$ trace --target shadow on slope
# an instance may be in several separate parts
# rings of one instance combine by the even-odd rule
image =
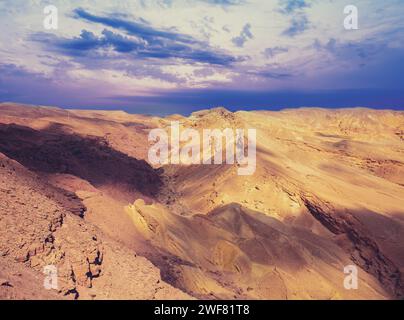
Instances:
[[[127,211],[137,229],[142,233],[145,238],[166,260],[162,266],[162,259],[145,255],[162,270],[163,279],[194,296],[201,298],[240,299],[358,299],[380,298],[388,296],[373,277],[364,272],[360,272],[361,288],[357,292],[345,290],[343,284],[344,276],[343,267],[352,263],[350,255],[333,240],[315,235],[306,229],[290,226],[276,219],[234,203],[219,207],[206,215],[197,215],[186,217],[174,214],[158,204],[147,205],[141,200],[137,200],[134,204],[128,207]]]
[[[162,184],[158,171],[152,168],[146,161],[133,158],[112,148],[103,138],[70,134],[63,131],[63,126],[57,125],[52,125],[43,130],[35,130],[28,127],[12,124],[8,125],[0,124],[0,152],[17,161],[31,170],[42,173],[58,173],[71,174],[88,181],[97,187],[107,184],[126,184],[131,189],[139,191],[146,195],[155,195],[158,191]]]
[[[367,210],[337,210],[329,204],[312,195],[305,195],[302,199],[306,207],[312,215],[328,229],[333,233],[341,238],[345,237],[348,241],[345,248],[350,254],[353,262],[378,279],[385,289],[396,297],[400,299],[404,298],[404,286],[401,269],[404,264],[402,250],[404,227],[398,220]]]

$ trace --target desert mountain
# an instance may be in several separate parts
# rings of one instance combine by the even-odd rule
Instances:
[[[24,286],[25,297],[49,298],[53,293],[40,288],[42,267],[50,264],[58,266],[61,288],[57,297],[96,298],[129,298],[148,299],[162,297],[176,298],[275,299],[388,299],[404,297],[404,113],[363,109],[326,110],[317,108],[288,110],[278,112],[258,111],[233,113],[221,108],[199,111],[188,117],[176,116],[162,118],[107,111],[64,110],[56,108],[0,104],[0,117],[1,279],[0,295],[17,298],[11,285]],[[179,121],[181,128],[205,129],[254,128],[257,133],[257,164],[252,176],[237,176],[237,165],[166,165],[159,168],[148,163],[148,133],[155,128],[169,128],[171,121]],[[350,291],[344,288],[344,268],[347,264],[359,267],[359,289]],[[26,287],[21,279],[37,278]],[[16,275],[12,273],[14,263],[22,270]]]

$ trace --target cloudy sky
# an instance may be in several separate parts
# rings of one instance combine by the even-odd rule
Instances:
[[[123,109],[128,111],[155,114],[188,113],[197,109],[221,105],[231,109],[278,109],[284,107],[313,106],[334,107],[365,106],[377,108],[404,109],[404,2],[400,0],[133,0],[122,1],[101,0],[0,0],[0,101],[6,101],[76,108]],[[345,18],[344,7],[349,4],[356,5],[359,13],[359,30],[345,30],[343,23]],[[51,4],[58,8],[58,30],[45,30],[43,23],[45,17],[44,8]]]

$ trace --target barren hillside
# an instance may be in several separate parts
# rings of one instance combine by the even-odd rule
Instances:
[[[163,118],[132,115],[121,112],[66,110],[51,108],[0,104],[0,232],[1,277],[0,298],[38,298],[69,297],[89,299],[123,298],[146,299],[160,298],[291,299],[387,299],[404,297],[404,113],[363,109],[300,109],[275,112],[230,112],[222,108],[200,111],[188,117],[174,116]],[[147,162],[148,134],[152,128],[168,128],[173,120],[179,121],[182,129],[253,128],[257,130],[257,162],[255,174],[248,176],[237,176],[237,165],[167,165],[157,169]],[[61,288],[59,293],[45,291],[42,286],[42,267],[50,264],[58,266]],[[345,290],[343,267],[351,264],[359,267],[359,290]],[[25,289],[18,295],[12,289],[19,285]],[[13,263],[23,271],[13,275]]]

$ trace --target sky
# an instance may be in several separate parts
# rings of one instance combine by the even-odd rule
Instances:
[[[333,108],[358,106],[404,110],[404,0],[133,0],[129,1],[95,0],[0,0],[0,102],[9,101],[29,104],[90,109],[119,109],[134,113],[160,114],[189,113],[200,109],[223,106],[231,110],[278,109],[289,107],[316,106]],[[346,4],[357,6],[359,30],[345,30],[344,24]],[[54,5],[58,10],[58,28],[49,30],[44,27],[44,7]]]

